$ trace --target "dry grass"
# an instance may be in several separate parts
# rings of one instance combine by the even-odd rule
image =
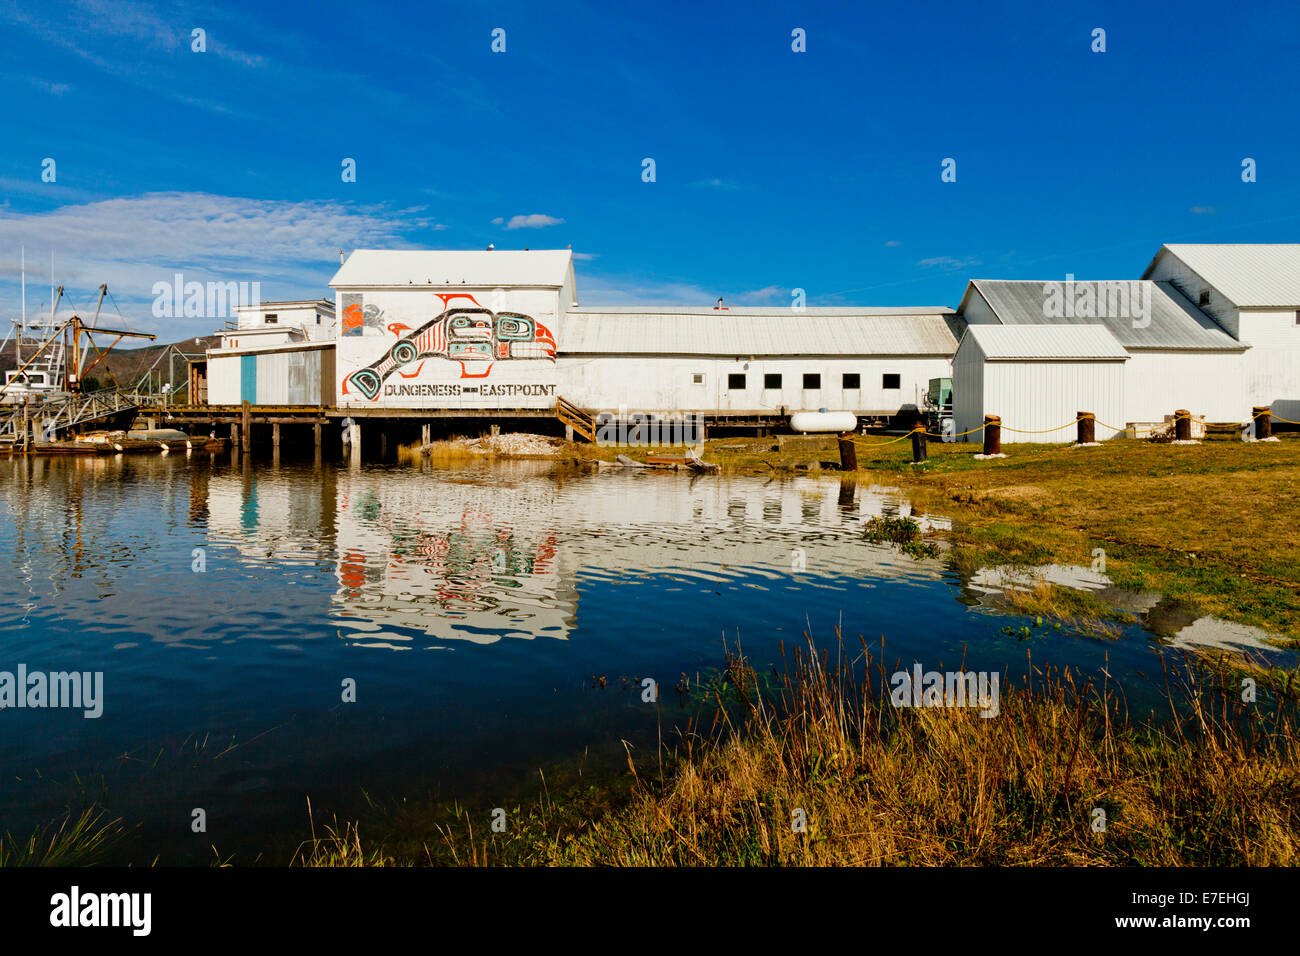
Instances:
[[[633,792],[615,807],[594,809],[584,797],[550,799],[512,815],[509,833],[492,835],[470,825],[471,814],[457,809],[453,825],[438,824],[439,846],[425,846],[407,862],[524,865],[1294,865],[1300,863],[1300,778],[1295,695],[1286,691],[1245,706],[1233,682],[1204,670],[1166,674],[1169,711],[1156,720],[1131,721],[1113,684],[1078,684],[1072,674],[1035,672],[1034,680],[1002,691],[998,716],[984,719],[975,709],[895,708],[889,701],[888,669],[868,663],[866,672],[835,667],[825,653],[803,650],[777,680],[755,673],[744,660],[733,656],[713,692],[715,706],[709,731],[687,735],[676,751],[637,765],[628,757]],[[343,858],[360,859],[359,845]]]

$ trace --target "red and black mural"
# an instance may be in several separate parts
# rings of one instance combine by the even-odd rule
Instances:
[[[510,311],[495,312],[479,304],[473,295],[466,293],[436,294],[442,305],[442,312],[415,330],[399,321],[385,324],[383,312],[373,306],[365,307],[360,302],[344,303],[341,332],[343,336],[361,335],[365,327],[379,327],[398,337],[396,343],[379,359],[345,377],[342,383],[343,395],[357,394],[372,401],[378,397],[385,381],[395,374],[406,379],[418,377],[428,359],[444,359],[460,363],[460,379],[487,378],[496,362],[515,360],[555,360],[556,343],[552,332],[532,317],[523,313]]]

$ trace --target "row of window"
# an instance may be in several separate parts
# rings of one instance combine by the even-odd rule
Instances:
[[[747,386],[747,377],[745,373],[730,373],[727,377],[727,386],[729,390],[744,390]],[[783,377],[781,373],[765,373],[763,377],[763,389],[779,389],[783,387]],[[802,388],[806,390],[820,389],[822,376],[818,373],[803,373],[802,378]],[[842,389],[861,389],[861,373],[842,373]],[[897,373],[883,373],[881,388],[887,390],[901,388],[901,376]],[[693,376],[695,384],[702,384],[704,380],[703,374],[698,373]]]

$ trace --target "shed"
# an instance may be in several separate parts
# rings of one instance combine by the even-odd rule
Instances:
[[[1001,416],[1007,442],[1062,442],[1074,439],[1073,423],[1079,411],[1091,411],[1097,417],[1096,436],[1099,441],[1117,435],[1125,420],[1125,365],[1130,357],[1111,332],[1102,325],[1029,325],[1013,326],[972,324],[966,329],[953,360],[954,417],[958,434],[980,428],[987,413]],[[980,440],[978,431],[965,440]]]

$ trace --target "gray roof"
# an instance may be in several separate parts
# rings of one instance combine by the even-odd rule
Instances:
[[[1130,357],[1107,327],[1097,324],[1067,324],[1009,325],[973,324],[968,327],[963,340],[963,348],[968,342],[976,345],[988,360],[1029,360],[1080,359],[1125,361]]]
[[[1092,285],[1099,301],[1113,294],[1111,290],[1126,286],[1130,295],[1136,289],[1141,301],[1139,305],[1130,304],[1128,309],[1099,306],[1096,311],[1110,313],[1105,315],[1083,316],[1048,315],[1049,294],[1064,297],[1064,283],[1057,281],[972,280],[963,299],[963,311],[968,297],[975,293],[982,297],[1004,325],[1103,325],[1128,350],[1244,350],[1246,346],[1234,339],[1209,316],[1200,310],[1170,283],[1145,280],[1123,280],[1108,282],[1075,282],[1075,296],[1083,285]],[[1143,324],[1146,318],[1141,306],[1150,302],[1150,323]]]
[[[421,286],[438,287],[461,285],[480,287],[530,287],[559,288],[564,284],[572,269],[572,253],[568,250],[495,250],[491,251],[431,250],[356,250],[350,254],[329,283],[334,288],[360,288]]]
[[[1155,258],[1166,252],[1173,255],[1238,307],[1271,307],[1300,308],[1300,244],[1165,244]],[[1154,258],[1144,275],[1149,275],[1155,266]]]
[[[572,310],[565,314],[558,341],[560,354],[636,354],[736,356],[829,355],[952,356],[957,344],[950,322],[956,319],[949,310],[938,309],[927,313],[901,313],[892,310],[810,309],[805,312],[748,309],[695,311],[646,309],[638,312]]]

